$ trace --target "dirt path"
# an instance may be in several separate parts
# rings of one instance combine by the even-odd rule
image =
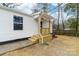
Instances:
[[[61,36],[62,35],[59,36],[50,42],[49,41],[49,45],[46,45],[36,44],[32,46],[31,46],[21,49],[15,51],[9,52],[3,55],[7,56],[5,55],[14,56],[18,56],[16,55],[21,56],[54,56],[52,55],[56,56],[59,55],[57,56],[62,55],[68,55],[66,56],[71,55],[71,56],[74,55],[79,55],[79,38],[77,37]]]

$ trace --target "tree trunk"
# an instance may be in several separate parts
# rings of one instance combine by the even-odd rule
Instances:
[[[78,23],[79,17],[78,19],[79,15],[79,9],[78,5],[79,5],[78,2],[76,6],[77,8],[77,14],[76,25],[76,37],[77,35],[78,27]]]

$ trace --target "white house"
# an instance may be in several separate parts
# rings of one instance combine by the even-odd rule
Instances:
[[[18,10],[12,9],[14,8],[9,8],[1,6],[0,7],[0,42],[3,42],[10,41],[18,39],[27,38],[37,34],[41,34],[39,33],[43,34],[47,34],[52,33],[52,23],[51,19],[53,19],[53,17],[49,15],[47,14],[49,13],[40,13],[39,12],[38,17],[35,18],[32,16]]]
[[[36,34],[38,34],[38,22],[37,24],[36,20],[33,19],[33,17],[25,13],[18,11],[20,10],[16,10],[9,8],[0,6],[0,42],[2,42],[16,39],[26,38]]]

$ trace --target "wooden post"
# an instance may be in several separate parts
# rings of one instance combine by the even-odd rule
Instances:
[[[40,35],[40,20],[41,20],[39,15],[38,20],[38,32]]]
[[[50,22],[50,18],[49,21],[49,34],[50,32],[50,25],[51,27]]]

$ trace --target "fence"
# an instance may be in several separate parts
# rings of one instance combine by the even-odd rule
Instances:
[[[75,30],[60,30],[55,32],[59,35],[66,35],[71,36],[75,36],[79,37],[79,31],[78,29],[77,34]]]

